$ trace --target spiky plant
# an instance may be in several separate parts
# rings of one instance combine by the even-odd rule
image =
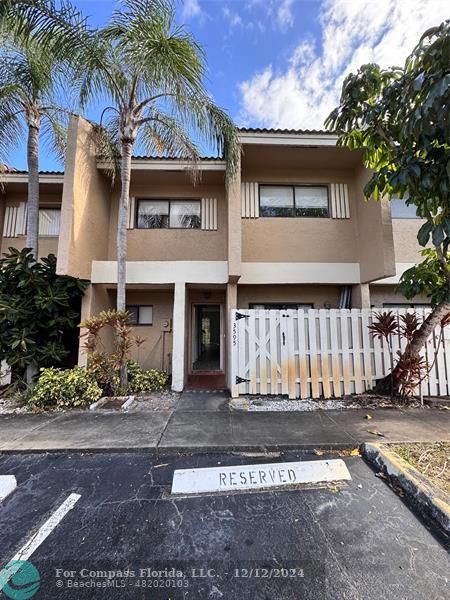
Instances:
[[[411,341],[418,330],[421,324],[421,322],[415,312],[413,313],[409,312],[404,314],[400,315],[400,332],[407,341],[407,343]]]

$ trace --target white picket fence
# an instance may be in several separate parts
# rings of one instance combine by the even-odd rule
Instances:
[[[277,310],[251,310],[232,310],[231,321],[231,341],[232,397],[250,394],[265,395],[286,395],[290,398],[328,398],[367,391],[381,378],[391,371],[391,359],[387,345],[371,336],[368,326],[372,321],[373,314],[387,309]],[[440,327],[429,339],[423,354],[428,364],[433,366],[426,380],[421,384],[422,395],[450,395],[450,327],[446,327],[442,340]],[[391,342],[393,356],[406,345],[401,336],[393,336]],[[429,309],[414,309],[421,320],[429,313]],[[398,316],[411,311],[407,309],[393,310]]]

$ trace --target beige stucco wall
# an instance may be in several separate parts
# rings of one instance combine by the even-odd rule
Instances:
[[[296,302],[303,303],[312,303],[315,309],[328,308],[337,308],[339,303],[340,291],[340,286],[288,285],[282,285],[278,286],[268,285],[261,286],[249,285],[238,285],[237,294],[237,308],[247,309],[251,303],[292,303]]]
[[[355,175],[355,185],[357,192],[356,202],[358,223],[358,241],[361,275],[361,281],[366,282],[390,276],[395,274],[395,266],[394,245],[390,205],[387,200],[377,201],[365,199],[363,192],[364,187],[370,177],[370,171],[360,166]]]
[[[395,256],[396,262],[404,263],[419,262],[423,259],[419,253],[423,249],[419,244],[417,240],[417,234],[424,221],[420,219],[401,219],[393,218],[392,223],[394,240]]]
[[[130,195],[137,198],[174,199],[186,199],[217,198],[218,206],[218,229],[213,231],[197,229],[128,229],[127,242],[128,242],[127,255],[128,261],[151,260],[157,261],[166,260],[226,260],[227,252],[227,210],[224,187],[216,185],[198,185],[194,186],[188,182],[186,176],[183,184],[174,185],[169,183],[173,177],[170,173],[165,174],[167,183],[163,184],[159,181],[155,183],[151,172],[146,172],[147,183],[133,183],[133,173]],[[109,228],[108,260],[115,260],[116,254],[116,242],[117,220],[119,201],[119,191],[116,187],[112,195]]]
[[[57,255],[58,249],[58,237],[45,237],[39,236],[39,242],[38,253],[40,258],[48,256],[49,254],[53,254]],[[8,248],[13,247],[19,250],[21,250],[26,247],[26,236],[20,236],[15,238],[3,238],[1,242],[1,254],[8,252]]]
[[[424,304],[429,305],[430,301],[426,296],[420,295],[417,296],[411,300],[406,299],[399,291],[396,291],[396,285],[391,285],[375,284],[370,286],[370,296],[371,306],[378,308],[383,306],[384,303],[420,304]]]
[[[140,363],[143,368],[148,369],[155,368],[170,371],[170,357],[172,350],[172,332],[162,332],[162,321],[165,319],[172,319],[173,311],[173,290],[161,291],[155,291],[127,291],[127,304],[133,305],[149,305],[153,306],[153,324],[150,326],[137,326],[133,327],[133,332],[146,340],[139,349],[135,348],[132,351],[132,356]]]
[[[110,183],[97,169],[95,149],[92,139],[92,130],[90,124],[80,117],[72,117],[69,126],[68,137],[65,160],[65,176],[63,192],[59,251],[57,268],[59,273],[89,279],[91,274],[91,260],[107,260],[108,234],[110,214]]]

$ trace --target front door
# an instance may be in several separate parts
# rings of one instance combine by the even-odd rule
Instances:
[[[220,371],[222,368],[222,325],[221,304],[203,304],[201,305],[194,305],[193,309],[192,344],[192,369],[194,372],[199,371]]]

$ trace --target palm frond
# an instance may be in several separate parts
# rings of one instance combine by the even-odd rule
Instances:
[[[85,43],[90,36],[90,30],[87,24],[87,20],[77,8],[69,0],[1,0],[0,5],[0,21],[4,29],[12,33],[16,38],[21,40],[22,47],[32,41],[47,49],[62,60],[69,59],[86,48]]]
[[[100,159],[107,165],[106,171],[111,179],[112,187],[116,178],[120,173],[120,155],[120,143],[118,135],[119,130],[118,121],[118,117],[114,116],[108,120],[105,125],[101,125],[91,122],[92,128],[92,141],[95,147],[97,156]]]
[[[13,83],[2,83],[0,77],[0,163],[7,163],[9,152],[18,145],[24,130],[23,107],[18,99],[18,86]]]
[[[62,164],[64,161],[64,157],[67,139],[67,129],[69,113],[60,109],[57,107],[48,107],[43,116],[41,130],[42,138],[46,146],[58,159]]]
[[[188,162],[191,169],[191,175],[195,182],[198,180],[199,176],[197,165],[200,155],[199,150],[192,137],[182,126],[178,120],[171,116],[156,110],[154,110],[151,117],[143,120],[138,141],[149,155],[162,157],[167,156],[179,158]]]

